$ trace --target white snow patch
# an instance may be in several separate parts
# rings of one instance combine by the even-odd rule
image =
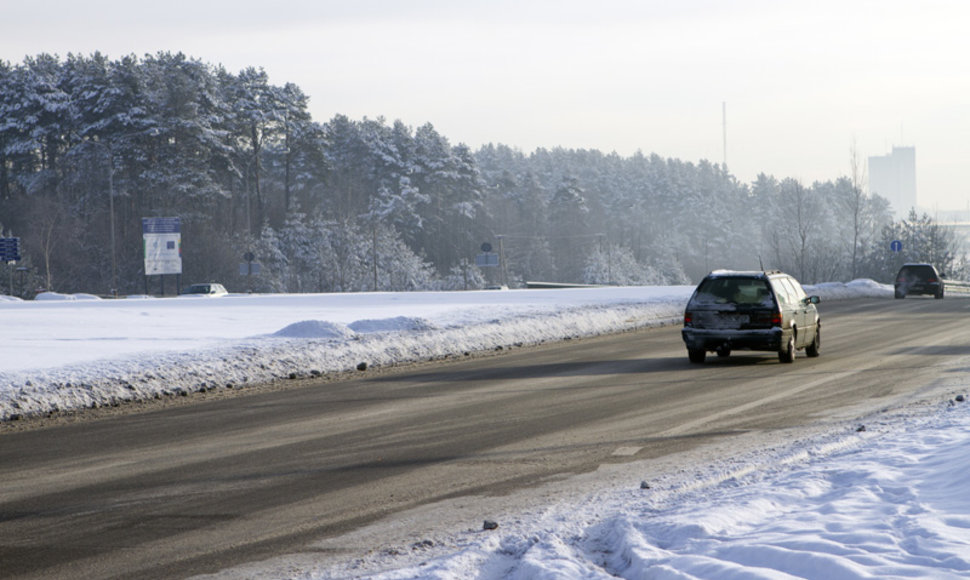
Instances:
[[[435,330],[437,327],[429,321],[422,318],[418,318],[402,316],[392,318],[373,320],[361,320],[350,323],[349,328],[356,332],[365,333],[403,331],[409,331],[413,332]]]
[[[284,338],[317,338],[346,339],[353,336],[354,332],[349,329],[344,325],[326,321],[312,320],[306,320],[291,324],[273,334],[273,336]]]
[[[102,300],[99,296],[88,294],[65,294],[54,292],[43,292],[35,295],[35,300],[40,301],[71,301],[94,300]]]

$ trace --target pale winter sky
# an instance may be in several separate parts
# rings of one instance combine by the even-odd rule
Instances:
[[[323,123],[337,114],[402,121],[413,127],[429,122],[454,144],[504,143],[528,153],[538,147],[586,148],[629,155],[638,150],[690,161],[724,161],[722,103],[726,103],[728,169],[745,183],[761,172],[811,182],[849,174],[853,146],[861,158],[888,153],[893,145],[916,146],[918,201],[927,211],[970,208],[970,115],[965,113],[970,86],[970,2],[959,0],[822,0],[818,1],[638,0],[280,0],[270,3],[247,0],[172,0],[148,3],[128,0],[52,0],[41,4],[2,0],[0,59],[18,65],[27,55],[101,52],[112,59],[165,51],[178,52],[236,73],[249,65],[266,70],[273,84],[295,83],[309,96],[312,117]]]

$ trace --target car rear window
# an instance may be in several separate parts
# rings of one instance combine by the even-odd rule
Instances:
[[[936,277],[932,268],[928,266],[905,266],[901,269],[898,277],[907,278],[913,278],[928,279]]]
[[[699,286],[692,301],[696,304],[726,304],[749,305],[772,305],[772,299],[770,290],[765,280],[750,278],[735,278],[720,277],[705,279]]]

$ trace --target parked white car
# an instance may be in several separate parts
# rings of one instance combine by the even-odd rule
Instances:
[[[184,289],[181,294],[187,296],[196,296],[216,297],[228,295],[228,293],[224,286],[218,283],[199,283],[197,284],[193,284]]]

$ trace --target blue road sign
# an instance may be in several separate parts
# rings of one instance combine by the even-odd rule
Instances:
[[[143,234],[171,234],[180,233],[180,218],[176,217],[153,217],[151,218],[142,218]]]
[[[7,238],[0,238],[0,262],[13,262],[20,261],[22,258],[20,252],[20,237],[9,237]]]
[[[891,251],[898,253],[902,250],[902,242],[898,240],[895,240],[891,242],[890,247]]]

